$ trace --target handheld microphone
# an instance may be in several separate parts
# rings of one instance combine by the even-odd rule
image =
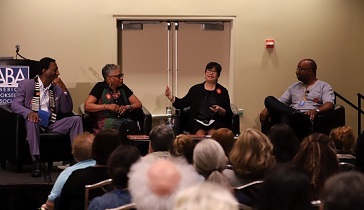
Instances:
[[[308,91],[307,89],[306,94],[309,94],[309,90]]]

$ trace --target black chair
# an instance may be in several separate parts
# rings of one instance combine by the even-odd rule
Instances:
[[[186,128],[187,128],[188,114],[189,116],[190,109],[188,106],[187,108],[181,109],[176,109],[176,114],[172,116],[173,128],[174,132],[176,135],[188,132]],[[240,134],[240,120],[238,111],[237,107],[233,104],[231,104],[231,109],[233,113],[233,115],[231,121],[231,129],[235,136]]]
[[[250,207],[256,207],[258,200],[261,194],[263,183],[264,183],[263,180],[257,180],[241,186],[233,188],[237,199],[239,202],[249,206]],[[246,198],[247,196],[250,200],[249,203],[244,203],[242,202],[246,202]],[[243,199],[240,199],[242,198],[243,196]]]
[[[136,114],[135,119],[140,129],[140,134],[145,135],[149,135],[152,125],[152,116],[150,112],[143,106],[141,110],[139,110]],[[95,121],[93,120],[93,116],[91,112],[86,112],[84,108],[84,104],[79,105],[79,112],[81,115],[83,123],[84,131],[89,131],[87,132],[93,133],[94,128],[96,128]]]
[[[328,135],[332,129],[346,125],[345,124],[345,109],[344,107],[340,105],[336,105],[334,109],[332,111],[318,115],[310,126],[310,128],[306,128],[305,130],[310,131],[305,135],[308,135],[315,132],[322,133]],[[269,130],[273,125],[272,123],[266,123],[262,125],[261,126],[261,131],[266,134],[267,134]]]
[[[16,171],[21,173],[23,164],[32,163],[32,159],[29,150],[29,146],[26,137],[25,119],[20,115],[12,112],[10,108],[11,104],[0,105],[0,114],[2,123],[1,130],[2,135],[0,143],[1,169],[6,168],[7,161],[16,165]],[[40,161],[48,163],[49,169],[54,161],[72,161],[73,157],[71,151],[71,144],[69,135],[67,135],[56,133],[40,133]]]

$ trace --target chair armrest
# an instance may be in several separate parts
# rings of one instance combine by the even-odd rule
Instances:
[[[91,114],[89,112],[85,111],[84,107],[84,103],[82,103],[81,105],[80,103],[79,110],[79,114],[81,115],[83,126],[83,130],[88,132],[93,133],[93,120]]]
[[[336,105],[334,109],[334,110],[331,111],[317,116],[314,123],[314,131],[316,132],[320,132],[328,135],[330,133],[331,129],[345,125],[345,109],[344,107],[340,105]]]
[[[145,135],[149,135],[149,134],[151,130],[152,120],[152,116],[148,109],[146,107],[142,106],[142,109],[144,116],[142,123],[140,126],[141,126],[141,134]]]
[[[233,114],[232,119],[232,125],[231,130],[233,131],[234,135],[239,135],[240,133],[240,118],[238,110],[239,109],[235,106],[237,105],[231,104],[231,109]]]

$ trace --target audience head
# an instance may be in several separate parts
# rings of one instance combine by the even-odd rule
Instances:
[[[190,137],[184,134],[181,134],[177,136],[173,143],[173,146],[172,155],[177,156],[183,156],[191,165],[193,162],[193,152],[195,145],[195,144],[194,140]]]
[[[321,208],[319,209],[326,210],[362,210],[364,206],[364,175],[358,172],[351,171],[349,172],[345,172],[335,175],[331,177],[326,181],[323,189],[320,196],[321,204]]]
[[[113,183],[117,188],[127,188],[128,179],[127,175],[129,171],[131,166],[141,158],[140,152],[139,151],[136,147],[128,145],[121,145],[115,149],[111,154],[108,160],[107,167],[108,165],[108,170]]]
[[[195,169],[182,158],[173,158],[169,159],[142,159],[133,165],[128,175],[129,177],[129,190],[138,210],[151,210],[172,209],[175,196],[178,191],[187,187],[194,185],[200,181],[199,175],[196,173]]]
[[[296,135],[291,127],[286,124],[281,123],[283,124],[277,124],[271,127],[268,133],[268,136],[270,140],[273,145],[273,154],[275,157],[276,161],[282,163],[291,161],[296,154],[299,148],[300,143]]]
[[[228,157],[231,151],[235,141],[233,132],[230,129],[226,128],[219,128],[221,129],[217,129],[212,135],[211,138],[215,140],[221,145],[224,150],[226,156]]]
[[[220,76],[222,69],[221,65],[218,63],[214,62],[210,62],[206,65],[205,72],[206,74],[206,71],[214,68],[216,70],[217,76],[218,77]]]
[[[226,187],[230,187],[226,178],[222,173],[226,166],[227,162],[227,158],[220,144],[214,140],[210,139],[206,139],[199,142],[196,146],[194,150],[194,154],[193,156],[194,160],[194,164],[196,171],[206,179],[206,181],[214,182],[222,185]]]
[[[323,186],[325,181],[331,176],[339,172],[339,164],[336,153],[334,143],[327,135],[319,133],[315,133],[303,139],[298,152],[294,158],[293,162],[297,167],[303,171],[309,176],[313,189],[313,199],[316,199]]]
[[[120,66],[115,64],[106,64],[102,69],[102,75],[105,81],[106,81],[107,77],[115,70],[120,70]]]
[[[165,151],[171,151],[173,145],[173,141],[175,137],[174,134],[173,130],[168,126],[162,124],[157,126],[152,129],[149,135],[150,143],[150,150],[154,151],[152,152]]]
[[[354,154],[356,143],[356,139],[352,128],[348,126],[344,126],[333,129],[330,133],[329,136],[334,142],[336,147],[337,153],[352,154]]]
[[[78,162],[93,158],[92,157],[92,147],[94,139],[95,136],[92,134],[88,132],[84,132],[84,133],[78,135],[73,139],[72,148],[72,152],[74,159]]]
[[[106,129],[99,132],[95,137],[92,147],[92,155],[94,160],[96,160],[97,164],[100,165],[106,165],[108,159],[110,155],[116,147],[117,148],[122,142],[122,140],[119,134],[115,131],[110,129]]]
[[[223,187],[213,183],[206,182],[188,188],[181,191],[177,194],[173,210],[238,210],[238,203],[234,196],[232,195],[230,191]]]
[[[254,129],[250,128],[243,132],[242,132],[234,144],[233,148],[230,154],[230,161],[233,166],[233,169],[236,175],[241,176],[257,179],[262,179],[266,171],[275,164],[275,160],[272,154],[273,147],[268,137],[261,132]]]
[[[43,69],[47,70],[52,62],[56,62],[55,59],[47,57],[45,57],[41,59],[37,64],[37,73],[40,77],[43,73]]]
[[[259,207],[258,210],[307,210],[312,209],[310,191],[310,181],[307,175],[301,171],[291,163],[285,163],[283,164],[278,164],[268,171],[264,179],[264,182],[262,187],[261,196],[258,203]]]

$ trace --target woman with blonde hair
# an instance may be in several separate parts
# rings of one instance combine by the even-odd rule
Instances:
[[[225,168],[227,163],[227,157],[226,157],[223,149],[219,143],[214,140],[210,139],[205,139],[196,144],[194,151],[193,158],[194,164],[196,171],[208,181],[216,183],[226,187],[230,190],[231,187],[222,172]]]
[[[275,164],[275,159],[273,155],[272,156],[273,147],[270,141],[266,135],[259,131],[255,129],[250,128],[240,134],[240,135],[234,144],[229,156],[230,161],[233,167],[233,170],[227,169],[222,172],[227,178],[231,186],[236,187],[258,180],[262,180],[264,177],[264,175],[269,168]]]
[[[184,157],[187,161],[188,163],[193,164],[193,151],[195,147],[195,143],[193,139],[191,137],[184,134],[181,134],[177,136],[173,143],[173,148],[171,152],[173,156],[180,156]]]
[[[356,144],[356,139],[352,128],[348,126],[341,126],[343,127],[338,127],[332,130],[331,131],[329,135],[330,138],[334,141],[337,153],[342,154],[349,154],[354,155],[355,148]]]

